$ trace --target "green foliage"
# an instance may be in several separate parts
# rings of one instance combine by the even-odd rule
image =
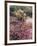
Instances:
[[[23,18],[22,19],[24,18],[25,20],[26,16],[28,16],[32,17],[32,7],[30,6],[11,6],[10,9],[10,13],[11,11],[13,15],[14,15],[19,19]]]

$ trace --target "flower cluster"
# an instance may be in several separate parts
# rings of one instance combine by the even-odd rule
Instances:
[[[21,40],[28,39],[32,39],[32,22],[30,20],[32,19],[28,19],[24,22],[18,21],[15,23],[10,24],[10,40]],[[15,24],[15,25],[14,26],[14,24]]]

